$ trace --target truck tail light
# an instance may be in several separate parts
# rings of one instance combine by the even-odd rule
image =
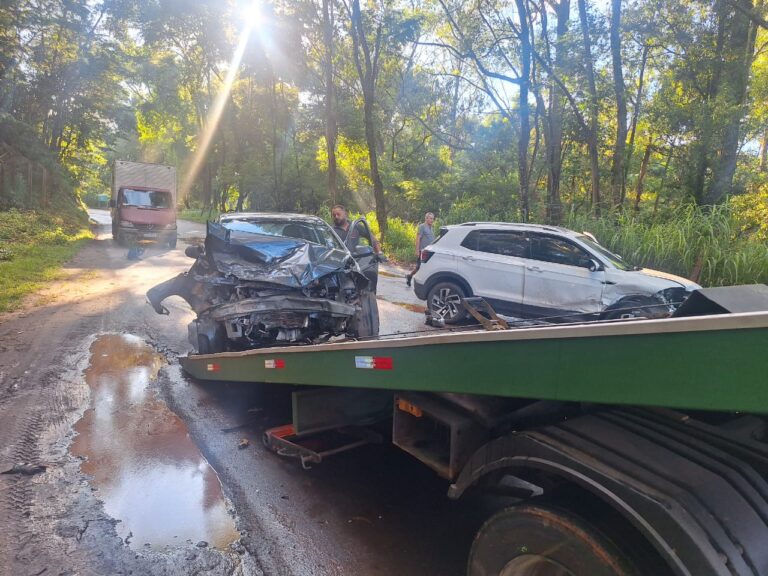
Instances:
[[[427,250],[422,250],[420,254],[420,259],[422,263],[426,263],[431,258],[434,253],[433,251]]]

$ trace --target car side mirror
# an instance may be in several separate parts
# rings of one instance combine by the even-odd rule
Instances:
[[[373,255],[374,251],[372,247],[368,245],[360,245],[356,247],[353,252],[353,255],[357,257],[363,257]]]
[[[114,199],[110,199],[108,204],[109,208],[114,208],[116,205],[116,203]]]
[[[202,247],[197,245],[191,245],[186,247],[185,251],[185,255],[191,258],[196,259],[203,254],[204,251]]]
[[[600,271],[604,270],[604,268],[602,264],[597,261],[593,259],[589,259],[587,266],[588,269],[592,272]]]

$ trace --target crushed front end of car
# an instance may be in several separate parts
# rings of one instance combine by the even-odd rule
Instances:
[[[190,270],[150,289],[146,294],[155,311],[162,314],[169,313],[162,303],[169,296],[178,295],[187,301],[198,317],[188,327],[190,341],[199,353],[212,353],[298,343],[320,343],[334,336],[362,337],[375,335],[366,317],[379,312],[369,310],[377,305],[368,288],[369,283],[348,251],[288,237],[249,233],[246,229],[231,228],[209,222],[204,247],[189,247],[186,253],[196,259]]]

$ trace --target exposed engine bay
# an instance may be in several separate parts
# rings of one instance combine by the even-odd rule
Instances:
[[[321,219],[306,216],[289,219],[272,215],[267,227],[264,220],[209,223],[204,246],[189,246],[185,252],[196,259],[190,270],[150,289],[147,296],[155,311],[161,314],[169,314],[162,302],[175,294],[187,301],[198,317],[188,327],[189,340],[199,354],[243,350],[269,346],[323,342],[334,336],[365,337],[378,335],[378,312],[375,295],[370,288],[371,283],[351,254]]]

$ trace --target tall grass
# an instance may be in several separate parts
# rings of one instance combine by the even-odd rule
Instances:
[[[691,206],[681,207],[662,221],[648,223],[630,215],[621,216],[617,219],[607,218],[596,219],[584,216],[571,216],[566,224],[570,229],[592,232],[604,246],[623,256],[628,263],[658,269],[687,277],[705,286],[714,286],[756,283],[768,283],[768,245],[756,238],[741,234],[739,225],[729,204],[706,210]]]
[[[61,215],[53,215],[22,211],[0,211],[0,312],[16,308],[23,297],[37,289],[44,283],[56,278],[60,272],[60,265],[71,257],[85,241],[93,236],[87,226],[87,219],[84,214],[72,213]]]

